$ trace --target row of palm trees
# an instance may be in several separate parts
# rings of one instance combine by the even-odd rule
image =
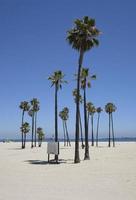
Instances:
[[[83,61],[85,53],[95,47],[99,45],[98,37],[101,33],[99,29],[96,26],[95,19],[90,18],[86,16],[82,18],[84,19],[76,19],[74,22],[74,27],[67,32],[67,37],[66,39],[68,42],[72,47],[74,49],[79,53],[78,66],[77,75],[76,73],[77,86],[73,93],[74,98],[76,106],[76,113],[75,136],[75,153],[74,160],[75,164],[80,162],[79,149],[80,132],[81,132],[82,146],[83,149],[85,147],[84,161],[90,159],[89,152],[88,132],[89,124],[89,111],[87,114],[87,106],[89,106],[87,103],[87,87],[91,88],[91,80],[96,79],[96,75],[90,75],[89,72],[89,68],[84,68],[83,65]],[[55,142],[58,142],[58,92],[62,87],[62,83],[67,83],[64,79],[64,75],[62,71],[58,70],[59,71],[56,71],[48,78],[51,82],[51,86],[54,86],[55,90],[55,99],[54,97],[55,105]],[[83,143],[83,138],[81,120],[80,105],[83,100],[84,108],[84,123],[85,141],[85,145]],[[109,138],[112,138],[111,137],[111,128],[112,130],[112,136],[113,134],[113,123],[112,112],[110,112],[109,117]],[[67,131],[66,119],[64,119],[64,116],[62,117],[64,110],[59,114],[62,119],[65,130],[67,141],[68,143],[69,141]],[[34,121],[36,120],[36,116],[34,115],[35,111],[32,109],[33,110],[29,113],[32,117],[32,124],[36,123]],[[91,105],[91,118],[92,128],[93,126],[93,117],[95,110],[93,106]],[[35,128],[36,124],[35,126],[32,125],[32,148],[33,146],[33,132]],[[98,134],[99,124],[97,126],[97,138],[98,138]],[[55,160],[58,161],[58,155],[55,155]],[[83,91],[83,98],[82,100],[81,92],[81,88]],[[99,123],[100,114],[98,117],[98,121]],[[99,115],[101,111],[99,107]],[[92,131],[92,139],[93,137],[93,129]],[[109,147],[110,145],[110,139],[109,140]],[[22,138],[24,137],[22,133]],[[33,106],[32,103],[31,106]],[[93,140],[92,143],[93,145]]]
[[[81,119],[80,108],[81,98],[80,89],[84,90],[83,91],[84,113],[84,121],[85,143],[85,149],[84,160],[86,160],[90,159],[89,153],[88,132],[89,117],[87,117],[87,111],[86,107],[87,103],[86,96],[87,90],[86,92],[87,87],[91,87],[91,80],[96,79],[96,75],[89,75],[89,69],[83,67],[83,59],[86,52],[90,50],[94,47],[99,45],[99,42],[97,38],[101,33],[99,29],[96,26],[95,19],[90,18],[86,16],[82,18],[84,19],[76,19],[74,22],[74,27],[67,32],[67,38],[66,38],[68,42],[72,47],[74,49],[79,52],[78,66],[77,75],[76,73],[77,86],[75,90],[73,92],[74,99],[76,104],[76,116],[75,137],[75,153],[74,160],[75,164],[80,162],[79,149],[79,142],[80,132],[82,133]],[[63,72],[59,70],[59,71],[54,72],[49,78],[53,87],[55,87],[55,141],[58,142],[58,109],[57,105],[58,101],[58,90],[62,88],[62,83],[66,83],[67,82],[63,80],[64,76]],[[113,120],[111,112],[109,115],[110,122],[109,120],[109,139],[111,136],[111,125],[113,125]],[[93,117],[95,109],[93,108],[91,116],[92,127],[93,125]],[[98,137],[98,131],[99,125],[97,125],[97,139]],[[56,155],[54,160],[58,161],[58,156]],[[82,141],[82,147],[84,147],[83,140]],[[99,113],[101,112],[100,107],[98,111]],[[98,121],[99,123],[100,114],[98,117]],[[93,129],[92,131],[92,139],[93,137]],[[110,145],[110,138],[109,140],[109,147]],[[112,134],[113,132],[113,126],[112,128]],[[98,138],[97,140],[97,145],[98,143]],[[80,137],[83,138],[83,136]],[[93,140],[92,143],[93,145]]]
[[[84,103],[84,119],[85,139],[85,143],[84,145],[83,137],[83,133],[82,126],[80,108],[79,111],[79,133],[81,133],[82,148],[86,147],[85,148],[85,155],[84,159],[89,159],[89,144],[88,140],[89,122],[89,121],[91,117],[92,136],[91,135],[92,146],[94,146],[94,115],[97,111],[98,115],[97,124],[96,142],[96,146],[98,146],[98,133],[99,127],[100,113],[102,112],[102,108],[101,107],[95,108],[95,106],[90,102],[86,103],[86,89],[87,87],[91,88],[91,80],[96,79],[96,75],[89,76],[89,69],[85,68],[81,68],[81,73],[80,78],[81,86],[80,86],[83,90],[83,98],[81,94],[80,94],[79,98],[77,94],[77,89],[74,89],[73,92],[74,102],[77,103],[78,99],[80,103]],[[64,75],[62,71],[58,70],[60,71],[56,71],[47,79],[51,80],[51,86],[55,86],[55,142],[58,142],[58,90],[62,88],[62,83],[68,83],[64,80]],[[67,124],[69,109],[65,106],[63,110],[59,112],[59,115],[62,120],[64,136],[64,147],[66,144],[70,146],[70,141],[68,133]],[[109,136],[109,145],[110,147],[111,135],[111,125],[112,127],[112,132],[113,146],[115,146],[114,137],[113,121],[112,112],[116,110],[114,104],[110,103],[108,103],[105,107],[105,111],[110,114],[110,120],[109,125],[110,123]],[[55,159],[58,160],[58,158],[56,155]]]
[[[32,118],[31,127],[32,125],[31,131],[32,129],[31,138],[31,148],[36,147],[37,143],[37,134],[38,136],[38,140],[39,146],[41,146],[41,142],[43,139],[44,134],[42,128],[37,128],[37,113],[40,109],[40,105],[38,104],[40,104],[37,98],[33,98],[30,102],[26,101],[22,101],[19,106],[19,107],[22,111],[22,119],[21,126],[20,130],[21,128],[22,142],[22,149],[26,148],[25,147],[26,139],[26,135],[30,130],[30,126],[28,122],[24,122],[25,113],[26,113]]]
[[[97,112],[98,115],[97,120],[96,138],[96,145],[98,148],[99,132],[99,127],[100,115],[103,110],[101,107],[95,108],[95,106],[90,102],[88,102],[86,108],[87,108],[88,116],[88,131],[89,129],[89,119],[91,116],[91,138],[92,146],[94,146],[94,114]],[[108,113],[109,117],[109,130],[108,145],[110,148],[111,144],[111,138],[113,142],[113,147],[115,147],[115,139],[114,132],[113,119],[113,115],[112,113],[116,111],[117,108],[116,107],[113,103],[107,103],[105,106],[105,112]],[[111,135],[112,133],[112,137]]]

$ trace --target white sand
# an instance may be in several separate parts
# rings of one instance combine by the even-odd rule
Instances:
[[[106,143],[101,143],[99,148],[94,147],[90,147],[90,161],[83,161],[84,150],[80,149],[81,164],[73,164],[74,150],[74,145],[70,148],[65,147],[65,149],[61,143],[60,157],[58,158],[62,159],[62,163],[57,165],[51,164],[47,164],[46,144],[43,144],[42,148],[38,148],[31,149],[29,142],[27,145],[27,149],[23,150],[20,149],[20,143],[0,143],[0,200],[81,200],[99,200],[97,199],[106,200],[136,200],[136,143],[117,143],[116,148],[108,148]]]

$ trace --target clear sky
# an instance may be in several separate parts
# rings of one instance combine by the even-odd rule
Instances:
[[[136,80],[136,22],[136,1],[134,0],[58,0],[0,0],[0,90],[1,94],[0,101],[0,138],[20,138],[19,130],[21,119],[21,112],[19,109],[20,102],[24,100],[30,101],[35,96],[41,101],[41,109],[38,115],[38,126],[43,127],[49,138],[54,132],[54,88],[50,88],[50,83],[47,79],[54,71],[59,69],[63,71],[66,79],[69,83],[64,85],[58,96],[59,100],[59,111],[66,105],[70,110],[70,118],[68,122],[68,128],[71,136],[74,136],[75,128],[75,105],[73,101],[72,92],[76,85],[73,76],[77,69],[78,53],[69,46],[66,40],[66,33],[73,25],[74,19],[81,18],[86,15],[96,19],[96,25],[103,32],[99,38],[100,44],[98,48],[94,48],[85,55],[84,60],[84,67],[89,67],[91,72],[97,75],[97,80],[92,82],[92,88],[87,91],[87,99],[95,104],[96,107],[100,106],[104,107],[107,102],[113,102],[117,107],[117,111],[114,115],[115,132],[116,136],[136,136],[136,121],[135,112],[136,94],[135,90]],[[101,116],[100,127],[100,137],[106,137],[108,133],[108,118],[107,114],[103,112]],[[59,119],[59,136],[62,136],[62,125]],[[26,116],[26,120],[31,122],[30,118]]]

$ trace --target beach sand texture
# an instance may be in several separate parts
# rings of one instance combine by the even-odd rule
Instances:
[[[115,148],[108,148],[106,143],[101,142],[99,147],[90,147],[90,161],[83,161],[84,155],[84,150],[80,149],[80,154],[81,164],[73,164],[74,150],[74,143],[72,143],[72,147],[64,147],[61,142],[60,155],[59,157],[61,164],[47,164],[47,145],[45,142],[41,148],[35,148],[31,149],[29,143],[26,144],[27,149],[21,150],[20,148],[21,144],[12,142],[10,143],[0,143],[0,200],[72,200],[99,200],[97,199],[106,200],[136,200],[136,142],[121,143],[117,143]]]

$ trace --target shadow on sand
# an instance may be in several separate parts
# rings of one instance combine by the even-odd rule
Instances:
[[[53,165],[66,163],[66,161],[61,159],[57,162],[53,159],[54,160],[50,160],[50,162],[46,161],[36,160],[31,160],[23,161],[28,163],[30,164],[39,165],[48,165],[52,164],[50,165],[54,164]]]

